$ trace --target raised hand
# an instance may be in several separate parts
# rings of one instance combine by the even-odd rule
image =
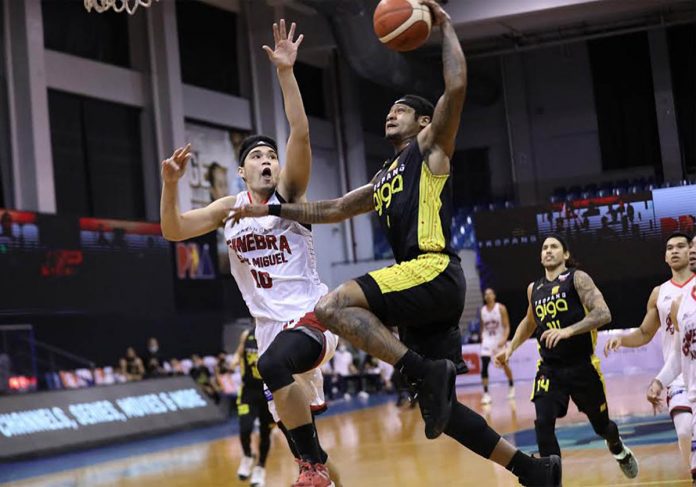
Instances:
[[[249,204],[231,208],[225,221],[233,220],[233,225],[239,222],[240,219],[245,218],[262,217],[268,215],[268,206],[261,204]]]
[[[188,163],[192,156],[191,151],[191,145],[189,142],[185,147],[175,150],[171,157],[161,162],[161,173],[163,182],[175,183],[182,177],[185,172]]]
[[[273,24],[273,32],[275,44],[275,48],[273,49],[266,45],[263,46],[270,60],[278,69],[285,68],[291,68],[296,61],[298,49],[304,37],[301,33],[296,40],[293,40],[295,33],[296,25],[294,22],[291,24],[289,33],[286,33],[286,24],[284,19],[281,19],[279,25],[276,23]]]
[[[510,358],[512,354],[511,346],[508,345],[500,352],[495,356],[495,365],[502,368],[508,363]]]
[[[610,352],[617,351],[622,345],[621,336],[616,336],[611,338],[605,343],[604,351],[605,357],[608,357]]]
[[[445,11],[441,5],[434,0],[421,0],[421,4],[426,6],[430,9],[432,17],[433,25],[438,26],[451,21],[450,15]]]
[[[662,384],[656,379],[653,379],[647,391],[646,396],[647,400],[652,404],[654,413],[656,413],[662,410],[663,406],[661,395],[663,388]]]

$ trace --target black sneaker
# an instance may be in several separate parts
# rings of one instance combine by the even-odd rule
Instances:
[[[428,439],[434,439],[440,436],[448,424],[455,395],[455,386],[456,370],[454,365],[450,360],[443,359],[434,361],[425,361],[426,372],[418,389],[418,401],[425,424],[425,434]]]
[[[548,457],[532,458],[537,468],[526,476],[520,476],[518,479],[521,485],[528,487],[561,487],[562,483],[562,467],[561,458],[557,455],[552,455]]]

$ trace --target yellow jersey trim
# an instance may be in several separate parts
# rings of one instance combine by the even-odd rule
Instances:
[[[449,177],[449,174],[441,175],[434,175],[424,160],[421,166],[421,174],[419,187],[418,224],[418,244],[420,249],[425,252],[440,252],[444,250],[446,245],[442,224],[439,213],[442,206],[441,193]]]
[[[403,291],[431,281],[436,278],[445,271],[450,262],[450,256],[446,254],[430,253],[420,255],[415,259],[368,273],[378,285],[382,294]]]

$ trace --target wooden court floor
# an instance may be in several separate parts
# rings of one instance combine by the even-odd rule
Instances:
[[[319,419],[318,425],[322,443],[342,472],[343,485],[367,487],[476,486],[511,486],[518,485],[507,471],[478,457],[447,437],[431,441],[426,440],[418,409],[399,409],[389,404]],[[238,437],[229,437],[220,440],[92,465],[77,469],[6,484],[15,487],[119,486],[224,487],[249,485],[238,480],[235,474],[241,452]],[[614,460],[602,445],[564,450],[564,486],[691,486],[687,467],[682,465],[675,441],[649,444],[631,447],[641,463],[638,479],[629,480],[622,476]],[[478,388],[459,389],[459,399],[485,416],[493,427],[504,434],[533,428],[534,411],[529,399],[531,384],[517,383],[517,400],[508,402],[506,385],[492,386],[493,405],[484,409],[479,403],[481,394]],[[653,412],[643,396],[650,377],[646,376],[608,377],[607,382],[610,413],[613,418],[639,417],[650,423]],[[267,469],[267,487],[288,486],[295,479],[297,470],[279,432],[275,432]],[[586,422],[572,405],[568,417],[559,421],[559,427],[572,432],[570,425]]]

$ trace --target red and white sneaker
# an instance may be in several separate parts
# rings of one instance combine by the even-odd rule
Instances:
[[[319,463],[313,464],[297,459],[300,469],[299,477],[292,487],[335,487],[335,485],[330,479],[329,472],[325,465]]]

